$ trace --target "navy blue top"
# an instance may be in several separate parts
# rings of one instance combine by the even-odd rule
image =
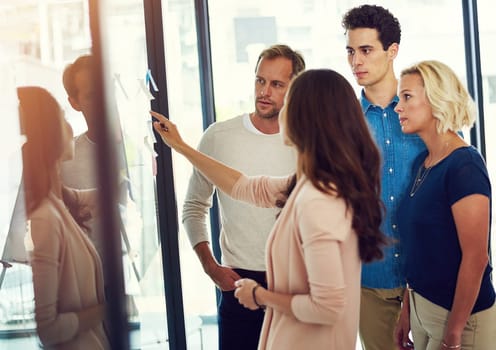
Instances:
[[[418,293],[430,301],[448,310],[452,308],[461,258],[461,249],[451,208],[454,203],[467,196],[474,194],[481,194],[488,197],[491,202],[491,187],[487,170],[484,161],[476,149],[470,146],[456,149],[447,157],[430,169],[423,168],[423,163],[427,155],[427,151],[421,153],[413,163],[412,172],[412,180],[408,188],[408,193],[404,196],[399,209],[402,245],[405,250],[405,273],[408,284]],[[495,303],[495,292],[490,277],[491,267],[489,263],[484,272],[479,294],[476,300],[472,313],[487,309]],[[420,168],[428,172],[412,196],[412,187]]]
[[[401,199],[405,194],[409,181],[410,169],[414,160],[425,147],[424,143],[417,134],[403,134],[398,115],[394,110],[399,100],[396,95],[386,109],[373,104],[367,100],[362,90],[361,99],[361,104],[371,132],[381,153],[382,159],[381,186],[381,197],[386,209],[385,216],[380,229],[395,242],[384,248],[384,259],[365,264],[362,268],[362,278],[361,283],[363,287],[373,288],[390,289],[405,286],[405,280],[401,267],[403,259],[402,248],[398,226],[397,210]]]

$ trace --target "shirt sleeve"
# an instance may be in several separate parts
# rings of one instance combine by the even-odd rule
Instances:
[[[191,177],[190,178],[186,196],[184,201],[182,219],[183,223],[191,244],[193,247],[199,243],[205,241],[209,241],[208,233],[207,220],[208,212],[212,205],[212,198],[214,191],[214,187],[198,170],[194,169]]]
[[[39,216],[31,220],[31,235],[34,247],[32,254],[32,270],[35,301],[35,316],[38,334],[44,345],[52,345],[62,343],[70,340],[75,337],[79,326],[78,315],[73,312],[58,313],[58,293],[60,286],[59,265],[60,263],[59,258],[62,252],[61,245],[61,225],[50,218],[54,216],[46,213],[43,217]]]
[[[230,195],[235,199],[249,203],[258,207],[269,208],[276,207],[276,202],[279,200],[284,200],[287,195],[284,194],[292,177],[292,176],[277,177],[259,176],[250,176],[242,175],[234,185]]]
[[[446,182],[448,198],[450,205],[452,205],[464,197],[474,194],[481,194],[491,198],[491,187],[486,167],[482,159],[474,159],[474,157],[470,157],[470,159],[464,159],[450,169],[448,171],[447,182]]]
[[[98,189],[85,189],[83,190],[74,190],[76,195],[79,212],[80,217],[87,217],[88,212],[92,219],[98,216],[98,212],[97,208],[98,204]]]
[[[296,318],[303,322],[320,324],[333,325],[341,318],[345,310],[347,290],[346,289],[342,248],[342,243],[351,232],[351,217],[347,214],[344,202],[336,197],[326,196],[327,197],[316,198],[300,203],[297,208],[297,218],[301,236],[305,267],[307,272],[310,289],[309,294],[303,295],[295,295],[292,299],[291,306]]]
[[[79,190],[75,189],[71,189],[74,193],[76,199],[79,205],[83,206],[96,207],[98,202],[98,191],[95,187],[94,189],[85,189]]]
[[[199,242],[209,241],[209,231],[207,221],[209,210],[212,206],[215,187],[198,169],[194,168],[192,174],[189,180],[186,196],[184,200],[182,216],[182,221],[192,247],[196,246]],[[211,126],[203,135],[199,145],[198,150],[206,154],[211,155],[211,151],[214,135]]]

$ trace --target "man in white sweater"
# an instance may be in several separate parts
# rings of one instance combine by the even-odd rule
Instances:
[[[262,310],[252,311],[243,307],[234,297],[235,281],[243,277],[255,279],[265,287],[265,246],[267,237],[275,221],[278,210],[257,208],[234,200],[219,191],[218,196],[221,218],[220,244],[223,261],[218,262],[211,251],[207,223],[207,214],[211,206],[215,187],[199,171],[194,170],[190,180],[183,210],[183,222],[191,243],[200,260],[204,270],[222,292],[218,313],[219,327],[219,350],[242,349],[253,350],[257,347],[264,314]],[[259,56],[256,67],[255,90],[255,111],[241,115],[227,121],[215,123],[208,128],[201,139],[198,149],[216,159],[249,175],[267,174],[272,175],[287,175],[295,171],[296,157],[291,148],[283,144],[279,131],[278,116],[284,101],[284,97],[291,79],[306,68],[301,54],[284,45],[274,45],[264,50]]]

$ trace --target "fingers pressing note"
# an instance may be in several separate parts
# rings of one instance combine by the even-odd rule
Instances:
[[[155,120],[157,120],[160,128],[160,130],[167,132],[169,129],[166,124],[167,120],[167,118],[161,114],[157,112],[153,111],[150,111],[150,113]],[[157,122],[153,123],[156,124],[156,123]]]

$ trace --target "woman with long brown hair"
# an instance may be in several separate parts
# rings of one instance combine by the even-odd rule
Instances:
[[[268,239],[267,248],[267,289],[248,279],[237,280],[235,294],[241,304],[251,309],[266,308],[259,349],[316,349],[355,350],[359,314],[361,261],[366,262],[383,257],[381,247],[387,241],[379,229],[382,217],[379,176],[380,155],[370,134],[358,101],[352,88],[345,78],[331,70],[322,69],[303,72],[292,81],[279,120],[283,141],[296,149],[298,157],[296,174],[281,178],[249,177],[198,152],[185,143],[177,132],[175,125],[159,113],[150,112],[158,121],[154,123],[154,128],[168,145],[183,155],[221,190],[235,198],[263,207],[283,207]]]

